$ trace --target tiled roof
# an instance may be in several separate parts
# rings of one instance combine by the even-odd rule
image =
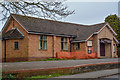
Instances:
[[[25,16],[20,15],[12,14],[12,17],[16,19],[27,31],[27,32],[32,33],[32,32],[36,33],[51,34],[62,35],[77,36],[74,40],[75,41],[85,40],[91,35],[95,32],[99,31],[106,23],[104,23],[93,25],[84,25],[69,23],[57,21],[50,20],[38,18],[31,17]]]
[[[24,35],[16,28],[14,28],[5,33],[2,37],[4,39],[17,39],[24,38]]]

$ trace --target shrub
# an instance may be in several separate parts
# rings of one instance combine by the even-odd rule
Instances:
[[[16,77],[11,74],[9,74],[5,77],[1,79],[5,80],[16,80]]]
[[[47,61],[58,60],[65,60],[65,59],[53,58],[47,58],[49,59],[45,59],[42,61]]]

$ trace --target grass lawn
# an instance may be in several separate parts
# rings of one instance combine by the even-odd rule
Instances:
[[[51,75],[46,75],[34,76],[30,77],[33,79],[42,78],[49,78],[61,76],[66,75],[71,75],[69,74],[49,74]]]
[[[54,73],[54,74],[47,75],[43,75],[35,76],[24,78],[21,80],[32,80],[45,79],[55,77],[66,75],[73,75],[71,74],[58,74]],[[9,80],[17,80],[17,78],[10,74],[6,77],[2,79],[7,80],[5,79]]]
[[[53,61],[62,60],[66,60],[68,59],[64,59],[54,58],[47,58],[49,59],[37,60],[33,60],[36,61]],[[16,61],[19,62],[34,62],[32,61]]]
[[[55,58],[47,58],[49,59],[37,60],[35,61],[50,61],[61,60],[65,60],[67,59],[63,59]]]

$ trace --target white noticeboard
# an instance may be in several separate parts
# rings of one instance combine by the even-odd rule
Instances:
[[[92,46],[92,41],[87,41],[87,46]]]

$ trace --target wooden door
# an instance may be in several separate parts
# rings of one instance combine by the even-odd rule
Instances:
[[[100,43],[100,56],[105,56],[105,44],[104,43]]]

